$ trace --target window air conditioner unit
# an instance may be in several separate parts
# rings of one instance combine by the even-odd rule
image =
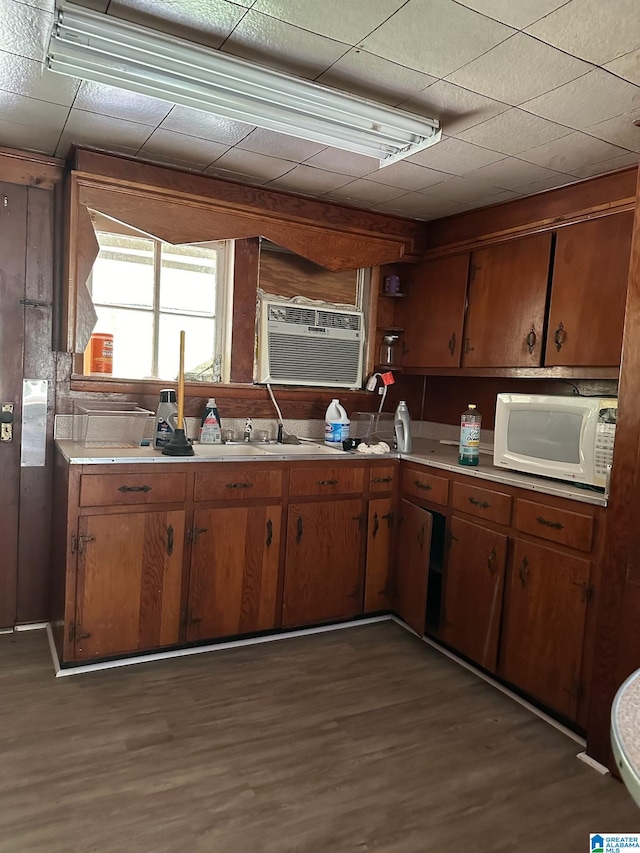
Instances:
[[[326,305],[288,302],[261,299],[258,332],[257,382],[262,383],[335,387],[355,389],[361,387],[364,337],[364,314],[356,309],[340,309]]]

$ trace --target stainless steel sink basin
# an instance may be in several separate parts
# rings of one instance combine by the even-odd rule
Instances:
[[[298,445],[292,444],[281,444],[265,445],[264,448],[267,453],[281,456],[312,455],[335,455],[342,452],[342,449],[338,450],[329,447],[323,444],[311,442],[304,442]]]
[[[193,443],[194,453],[196,457],[216,458],[234,458],[263,456],[267,455],[265,447],[247,444],[203,444]]]

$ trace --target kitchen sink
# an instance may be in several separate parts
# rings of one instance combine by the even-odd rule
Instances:
[[[218,458],[247,457],[249,456],[256,457],[268,455],[266,452],[266,447],[246,444],[203,444],[193,443],[195,457]]]
[[[304,442],[298,445],[292,444],[281,444],[265,445],[264,450],[268,453],[275,455],[288,456],[325,454],[332,455],[343,452],[341,448],[338,450],[319,443],[309,442]]]

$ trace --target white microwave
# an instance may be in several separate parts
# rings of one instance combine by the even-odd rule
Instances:
[[[499,394],[497,398],[494,445],[494,465],[513,470],[592,486],[605,487],[609,470],[612,465],[618,402],[616,398],[522,394]]]

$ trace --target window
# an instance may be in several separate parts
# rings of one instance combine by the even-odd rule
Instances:
[[[185,330],[185,378],[190,381],[219,382],[224,379],[226,340],[225,307],[230,303],[231,276],[229,266],[231,255],[230,244],[221,242],[193,245],[173,245],[142,236],[96,231],[100,251],[88,283],[98,318],[95,332],[110,333],[114,336],[113,375],[121,378],[177,380],[179,360],[179,331]]]

